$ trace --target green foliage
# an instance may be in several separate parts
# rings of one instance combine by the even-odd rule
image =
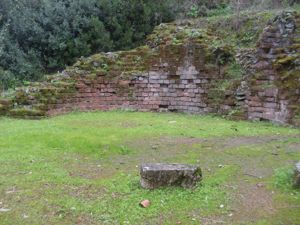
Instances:
[[[204,16],[202,17],[209,16],[207,17],[216,16],[223,16],[229,14],[233,12],[232,9],[227,1],[220,1],[216,0],[218,1],[200,1],[196,6],[195,4],[190,7],[187,13],[187,16],[193,18],[195,18],[199,16]]]
[[[231,63],[226,70],[226,74],[228,78],[234,79],[241,78],[243,74],[244,71],[241,65],[235,61]]]
[[[3,70],[0,66],[0,92],[3,92],[6,88],[7,87],[12,87],[16,86],[17,82],[18,83],[14,73],[13,75],[13,73],[11,71],[7,70]]]
[[[274,178],[274,186],[278,188],[286,191],[290,191],[292,189],[293,181],[293,177],[294,173],[293,169],[289,168],[281,168],[276,170]]]
[[[0,189],[2,206],[11,209],[10,213],[0,213],[0,224],[146,224],[168,224],[173,225],[179,222],[183,224],[199,224],[202,218],[223,218],[233,212],[244,213],[252,207],[235,208],[239,200],[247,201],[248,193],[255,197],[255,193],[267,193],[262,196],[269,196],[269,191],[254,185],[270,178],[258,179],[245,175],[246,171],[250,174],[272,174],[273,168],[278,168],[300,156],[296,148],[293,154],[287,153],[288,143],[279,142],[281,138],[289,136],[292,143],[299,142],[299,130],[277,126],[263,122],[256,123],[228,121],[218,117],[175,114],[140,113],[132,112],[94,112],[92,113],[76,113],[38,121],[0,118],[0,162],[1,166]],[[204,180],[194,190],[186,190],[177,187],[165,188],[150,191],[140,188],[137,164],[152,160],[180,163],[199,163],[203,170]],[[295,224],[299,215],[299,208],[287,210],[295,214],[293,221],[288,223],[289,217],[275,218],[282,210],[269,214],[262,214],[269,224]],[[139,208],[139,202],[148,198],[152,204],[148,209]],[[278,206],[286,205],[290,193],[284,195]],[[291,206],[299,207],[299,200],[296,199]],[[159,144],[157,149],[151,149],[152,144]],[[271,154],[275,148],[279,154],[275,156]],[[236,147],[237,140],[245,140]],[[258,219],[251,217],[252,223]],[[238,221],[228,221],[229,225]],[[16,192],[7,194],[11,189]],[[173,124],[168,121],[178,121]]]
[[[129,49],[139,45],[152,30],[155,25],[172,20],[173,16],[167,3],[159,3],[155,1],[143,0],[145,1],[135,0],[126,1],[122,0],[105,0],[101,1],[95,0],[59,0],[55,1],[45,0],[4,0],[0,2],[0,88],[5,89],[9,87],[13,87],[21,81],[32,80],[37,80],[43,77],[45,73],[53,72],[63,68],[67,65],[74,63],[76,59],[82,56],[87,56],[95,52],[110,51],[121,49]]]
[[[199,9],[198,6],[195,5],[191,6],[191,7],[188,13],[187,14],[188,16],[194,18],[198,17],[199,13]]]
[[[131,49],[143,43],[147,35],[152,32],[153,27],[163,22],[168,22],[177,17],[186,16],[194,18],[200,16],[206,16],[210,17],[207,21],[219,20],[215,22],[221,24],[226,22],[225,17],[236,13],[236,1],[222,0],[168,0],[164,1],[154,0],[66,0],[0,0],[0,91],[19,85],[26,81],[39,80],[47,73],[54,73],[73,63],[82,56],[87,56],[97,52]],[[245,19],[241,10],[241,25],[242,29],[238,35],[234,38],[236,26],[227,25],[222,29],[214,30],[214,32],[224,31],[221,36],[227,42],[232,42],[232,37],[240,46],[254,46],[261,30],[255,23],[243,27]],[[299,11],[299,4],[293,0],[281,1],[277,0],[253,1],[245,0],[240,8],[244,9],[269,8],[273,6],[290,6]],[[174,38],[173,43],[178,43]],[[162,32],[162,38],[166,32]]]
[[[246,32],[241,35],[242,36],[241,39],[241,44],[247,45],[245,44],[250,43],[251,43],[255,37],[256,34],[254,33],[248,32]]]
[[[229,0],[203,0],[199,1],[199,3],[200,5],[204,5],[206,7],[210,10],[216,9],[219,8],[224,8],[229,5],[231,1]]]
[[[208,15],[208,10],[206,6],[204,5],[202,5],[199,9],[199,13],[198,11],[199,16],[203,16],[204,17]]]
[[[223,15],[221,16],[227,15],[233,13],[233,12],[232,8],[228,5],[224,5],[226,6],[220,6],[216,8],[209,10],[207,14],[210,17],[215,16],[219,16]]]

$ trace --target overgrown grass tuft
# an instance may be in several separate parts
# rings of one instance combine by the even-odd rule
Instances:
[[[274,183],[275,187],[276,187],[282,190],[286,191],[290,191],[292,190],[293,180],[294,173],[293,169],[289,168],[280,168],[275,171],[274,179]]]

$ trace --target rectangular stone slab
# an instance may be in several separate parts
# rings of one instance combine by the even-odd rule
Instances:
[[[294,187],[296,188],[300,188],[300,163],[299,161],[296,165],[295,169],[294,180]]]
[[[195,186],[202,178],[202,173],[200,167],[195,165],[177,164],[171,164],[155,163],[153,164],[145,164],[141,165],[140,170],[140,174],[141,178],[140,182],[142,187],[148,189],[153,189],[165,186],[181,186],[185,188],[191,188]]]

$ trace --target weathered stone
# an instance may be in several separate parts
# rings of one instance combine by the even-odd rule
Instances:
[[[300,163],[299,161],[296,165],[294,177],[294,187],[296,188],[300,188]]]
[[[141,165],[140,169],[141,181],[141,187],[148,189],[153,189],[158,188],[164,186],[181,186],[185,188],[191,188],[195,186],[197,182],[199,182],[202,178],[202,174],[201,169],[197,166],[193,165],[175,164],[165,164],[157,163],[155,164],[145,164]]]
[[[236,110],[242,118],[256,120],[270,120],[276,122],[298,124],[300,97],[299,57],[300,51],[300,15],[293,12],[289,13],[286,12],[279,16],[265,28],[257,45],[257,49],[254,48],[239,50],[234,60],[243,67],[242,80],[227,76],[229,64],[219,65],[219,53],[231,56],[230,49],[218,48],[217,52],[211,47],[209,40],[219,40],[203,30],[200,35],[205,34],[201,39],[186,37],[179,38],[181,42],[174,45],[163,40],[177,40],[178,30],[175,25],[164,25],[167,29],[172,28],[166,37],[160,37],[160,27],[150,37],[149,46],[140,47],[132,51],[125,51],[116,53],[98,54],[82,59],[62,73],[51,77],[45,82],[34,84],[28,87],[18,88],[10,100],[0,100],[0,114],[23,117],[36,115],[41,111],[46,115],[55,115],[75,110],[109,110],[120,109],[144,111],[161,111],[184,112],[201,114],[210,112],[233,115]],[[29,106],[35,110],[17,110]],[[190,33],[190,24],[185,33]],[[225,83],[226,91],[221,89]]]
[[[257,45],[259,49],[256,55],[257,63],[253,66],[255,73],[250,86],[247,99],[248,119],[259,120],[268,120],[280,123],[294,123],[293,115],[299,115],[300,112],[299,107],[293,107],[293,105],[299,105],[300,96],[298,91],[300,90],[299,81],[299,69],[294,62],[295,58],[299,58],[300,51],[293,47],[298,45],[299,41],[295,37],[299,31],[299,26],[295,26],[299,24],[299,16],[295,13],[283,12],[282,14],[277,16],[262,33],[261,38]],[[293,73],[293,77],[289,75]],[[293,66],[287,66],[291,64]]]

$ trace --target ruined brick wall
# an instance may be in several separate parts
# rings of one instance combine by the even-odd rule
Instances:
[[[299,111],[300,87],[300,21],[300,16],[291,12],[287,12],[275,18],[273,22],[268,25],[265,29],[258,44],[258,52],[257,54],[258,60],[255,66],[256,73],[251,79],[250,91],[247,99],[248,111],[248,118],[252,120],[268,120],[281,123],[291,123],[292,121]]]
[[[11,103],[9,100],[1,100],[0,98],[0,115],[3,114],[8,111],[11,106],[10,107]]]
[[[263,32],[257,46],[257,50],[251,49],[240,51],[235,55],[232,46],[218,46],[212,45],[211,40],[219,40],[209,32],[206,33],[202,30],[192,30],[174,25],[162,25],[152,34],[148,44],[130,51],[97,54],[80,60],[75,64],[56,76],[50,76],[48,80],[38,83],[33,83],[26,87],[19,87],[10,100],[0,100],[0,114],[19,117],[34,118],[70,112],[76,110],[84,111],[121,109],[142,111],[202,113],[217,113],[229,116],[236,119],[267,120],[282,123],[300,124],[300,15],[290,12],[285,12],[270,22]],[[236,62],[243,66],[246,75],[239,79],[226,77],[226,70],[231,62]]]
[[[149,74],[137,75],[133,80],[112,81],[108,81],[104,79],[98,79],[92,83],[86,83],[83,79],[77,84],[78,92],[73,96],[60,104],[55,104],[52,109],[48,112],[50,115],[75,110],[101,110],[124,109],[133,109],[141,111],[162,111],[181,112],[204,113],[213,111],[209,106],[207,97],[209,78],[198,76],[198,73],[190,74],[171,75],[159,73],[156,71],[150,71]],[[191,78],[192,76],[198,78]]]
[[[210,98],[209,93],[214,86],[212,81],[222,79],[222,75],[217,66],[206,63],[204,57],[205,53],[198,44],[188,46],[180,46],[180,59],[174,51],[174,48],[170,49],[164,48],[156,59],[148,72],[132,75],[129,77],[123,78],[119,76],[115,77],[98,76],[94,79],[80,77],[75,85],[76,89],[75,94],[57,103],[50,105],[47,115],[53,115],[76,110],[83,110],[81,111],[94,110],[131,109],[141,111],[155,111],[162,112],[166,111],[175,112],[202,113],[217,112],[222,108],[228,110],[235,104],[230,101],[230,106],[225,103],[214,105]]]

